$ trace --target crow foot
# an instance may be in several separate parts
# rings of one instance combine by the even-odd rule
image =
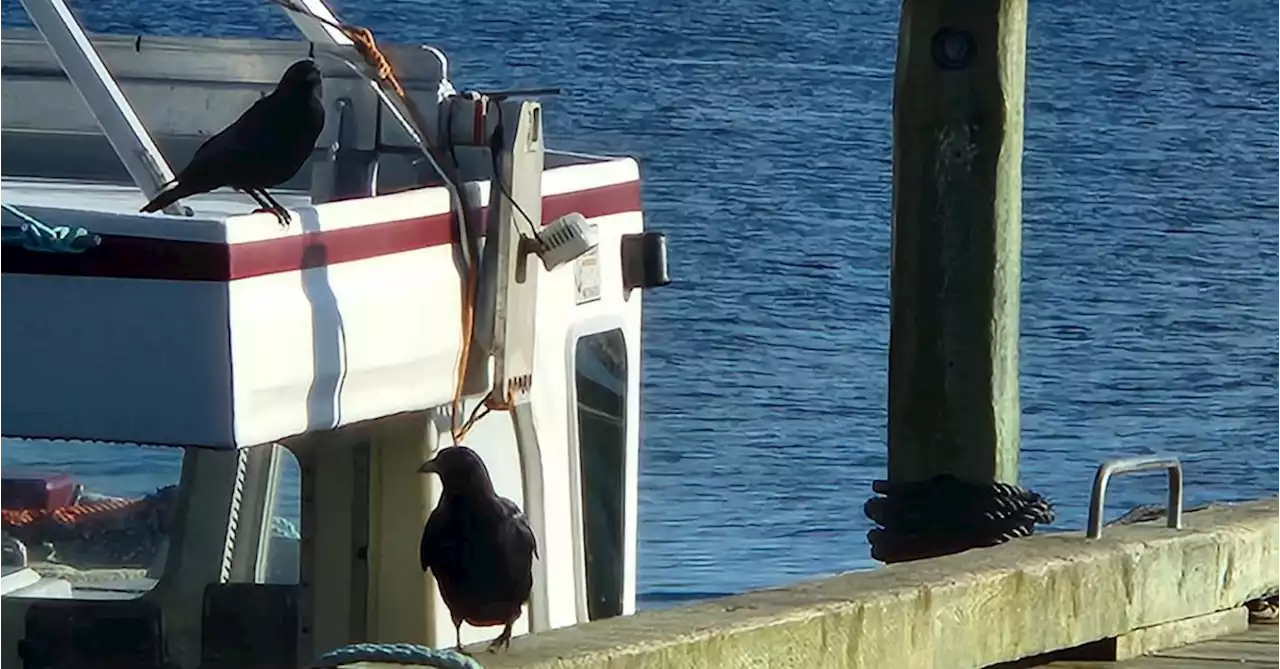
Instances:
[[[498,637],[494,639],[488,647],[487,651],[490,653],[495,653],[500,649],[509,650],[511,640],[512,632],[511,626],[509,624]]]
[[[288,228],[290,224],[290,216],[287,210],[281,210],[269,207],[259,207],[250,213],[270,213],[274,215],[280,223],[282,228]]]

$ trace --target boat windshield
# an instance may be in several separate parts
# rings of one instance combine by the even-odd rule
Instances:
[[[3,539],[4,597],[100,599],[131,599],[150,591],[163,576],[173,529],[180,520],[177,507],[184,449],[134,445],[11,439],[5,438],[0,454]],[[296,583],[299,485],[297,460],[285,448],[282,452],[276,503],[267,515],[272,538],[262,579],[276,583]]]

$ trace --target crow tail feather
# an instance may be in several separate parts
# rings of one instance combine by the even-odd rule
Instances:
[[[139,211],[146,213],[156,212],[183,198],[193,194],[193,190],[182,183],[178,182],[172,187],[165,190],[158,194]]]

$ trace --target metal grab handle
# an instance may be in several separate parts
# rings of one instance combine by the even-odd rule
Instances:
[[[1090,539],[1097,539],[1101,537],[1105,496],[1107,484],[1114,474],[1147,471],[1162,469],[1167,470],[1169,486],[1167,507],[1168,527],[1172,529],[1181,529],[1183,512],[1183,473],[1180,461],[1175,457],[1137,457],[1111,460],[1105,462],[1098,467],[1094,480],[1090,503],[1086,537]]]

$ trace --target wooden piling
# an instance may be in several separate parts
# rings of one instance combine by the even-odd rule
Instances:
[[[1021,177],[1027,0],[905,0],[902,7],[893,106],[893,209],[889,391],[889,482],[921,481],[947,473],[973,483],[1016,482],[1019,444],[1018,346],[1021,238]]]

